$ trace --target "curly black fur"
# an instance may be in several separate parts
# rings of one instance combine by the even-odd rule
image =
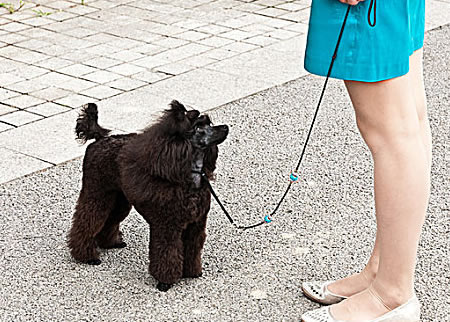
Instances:
[[[84,144],[88,140],[93,139],[97,140],[106,136],[110,133],[110,130],[105,129],[98,125],[98,113],[96,104],[92,103],[88,103],[83,107],[81,112],[78,118],[75,130],[77,138],[80,142]]]
[[[97,106],[91,103],[84,107],[77,121],[76,129],[77,137],[82,141],[97,139],[88,146],[83,163],[83,173],[82,186],[69,236],[68,243],[72,256],[77,260],[91,264],[101,264],[97,248],[118,248],[125,247],[119,227],[120,222],[126,218],[133,205],[150,225],[150,273],[159,281],[158,289],[166,290],[182,277],[197,277],[202,274],[201,253],[206,236],[205,231],[207,214],[210,208],[211,196],[205,184],[199,184],[192,172],[194,168],[201,166],[207,177],[212,178],[218,154],[218,146],[228,135],[228,126],[211,126],[209,118],[194,110],[189,111],[179,102],[173,101],[157,122],[139,134],[114,135],[108,136],[109,130],[100,127],[97,122]]]

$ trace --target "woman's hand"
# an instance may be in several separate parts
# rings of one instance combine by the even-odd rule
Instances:
[[[364,1],[366,0],[338,0],[342,3],[348,4],[351,5],[356,5],[360,2]]]

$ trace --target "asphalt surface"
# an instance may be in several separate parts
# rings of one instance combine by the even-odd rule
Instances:
[[[149,228],[134,210],[124,223],[122,229],[128,248],[102,252],[102,265],[95,267],[75,263],[68,254],[65,240],[80,187],[81,163],[79,159],[0,185],[0,321],[298,321],[302,313],[317,306],[303,297],[300,290],[301,282],[307,280],[325,280],[343,277],[362,268],[370,252],[375,232],[374,207],[372,199],[372,161],[357,131],[351,106],[341,81],[331,80],[300,174],[300,183],[293,188],[271,224],[243,233],[236,231],[228,222],[214,201],[209,215],[208,236],[203,255],[204,271],[202,278],[183,280],[166,293],[161,293],[155,289],[156,281],[147,273]],[[324,78],[308,76],[226,105],[209,113],[216,123],[225,123],[231,126],[230,138],[221,146],[215,187],[238,224],[249,224],[260,221],[274,206],[285,189],[290,169],[296,165]],[[450,108],[450,24],[427,33],[425,49],[426,86],[433,137],[432,193],[419,251],[416,280],[416,291],[423,306],[423,321],[450,321],[449,218]]]

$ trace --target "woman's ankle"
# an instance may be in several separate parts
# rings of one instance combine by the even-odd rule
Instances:
[[[373,266],[371,266],[367,265],[361,272],[360,274],[367,280],[369,286],[373,281],[374,281],[377,275],[377,268],[376,268]]]
[[[379,258],[373,255],[372,256],[362,271],[365,275],[370,281],[370,283],[375,279],[378,271],[379,262]]]
[[[401,286],[396,286],[389,282],[385,282],[378,279],[375,279],[370,286],[370,289],[381,298],[383,303],[387,306],[393,309],[405,303],[412,298],[414,294],[414,290],[412,286],[408,284]]]

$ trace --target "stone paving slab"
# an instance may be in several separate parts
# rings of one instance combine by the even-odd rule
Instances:
[[[3,169],[0,172],[0,182],[7,182],[17,178],[17,177],[21,176],[40,170],[53,166],[54,164],[43,161],[27,155],[22,153],[17,152],[0,146],[0,164],[9,164],[7,170]],[[1,123],[0,125],[0,132],[1,130]]]
[[[449,24],[450,8],[450,1],[446,0],[441,1],[426,1],[426,11],[427,15],[426,24],[426,30],[431,30],[443,25]]]
[[[166,108],[171,99],[170,97],[160,96],[147,90],[139,89],[119,95],[105,101],[98,102],[100,123],[106,127],[112,128],[126,132],[135,132],[143,129],[160,113],[162,109]],[[133,105],[129,103],[133,101]]]
[[[108,115],[121,108],[107,108],[109,104],[133,105],[132,110],[118,112],[117,117],[127,115],[131,120],[114,122],[113,117],[107,116],[111,124],[124,124],[126,130],[143,127],[141,116],[163,108],[174,98],[202,110],[212,109],[232,101],[305,75],[302,62],[306,38],[310,0],[192,0],[188,1],[158,0],[123,0],[117,1],[87,0],[84,5],[74,0],[41,1],[33,0],[12,14],[0,7],[0,142],[6,142],[11,136],[24,138],[22,125],[34,133],[39,133],[39,123],[78,108],[86,102],[98,102]],[[427,0],[427,31],[450,22],[450,2],[446,0]],[[61,155],[46,161],[70,159],[78,157],[76,143],[69,140],[64,143],[71,147]],[[21,152],[37,157],[42,154],[38,150],[41,146],[35,145]],[[0,168],[12,168],[13,161],[3,158]],[[49,127],[60,124],[57,119],[47,123]],[[62,150],[52,144],[54,156]],[[154,105],[148,106],[145,97]],[[19,1],[11,1],[16,8]]]
[[[85,146],[80,146],[74,139],[74,126],[78,113],[78,108],[69,112],[56,115],[38,122],[18,127],[13,131],[9,130],[2,133],[0,137],[0,147],[5,148],[22,153],[53,165],[64,162],[84,153]],[[13,171],[16,169],[15,160],[11,159],[11,161],[5,160],[1,163],[7,165],[6,169]]]
[[[142,89],[138,92],[150,91],[150,92],[160,96],[164,96],[178,99],[187,104],[198,108],[203,111],[235,100],[239,98],[244,97],[264,89],[271,87],[271,84],[263,79],[254,79],[250,77],[239,77],[222,72],[211,70],[206,71],[194,70],[190,72],[180,75],[177,79],[171,78],[157,83],[149,89]]]

